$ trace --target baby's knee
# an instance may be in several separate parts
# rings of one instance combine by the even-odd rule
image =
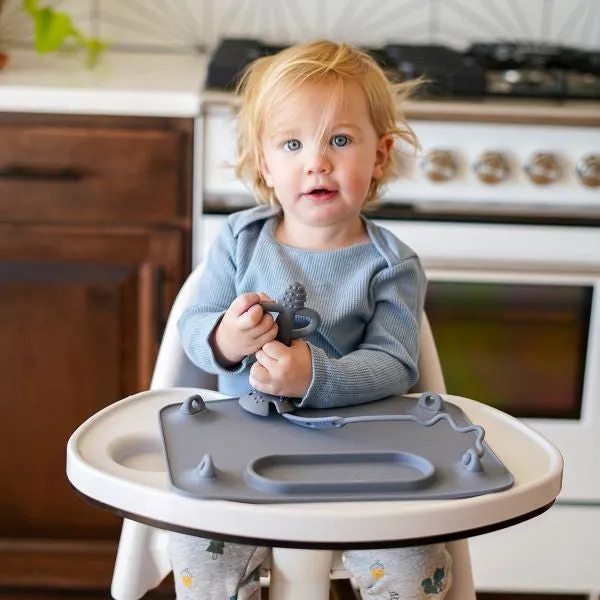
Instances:
[[[187,564],[193,563],[200,569],[204,564],[208,568],[224,556],[225,542],[222,542],[199,537],[176,533],[169,534],[169,554],[172,565]]]
[[[344,564],[356,580],[364,597],[381,598],[400,600],[415,600],[423,598],[434,599],[444,599],[451,584],[451,557],[442,543],[433,545],[392,549],[346,551],[343,556]]]
[[[221,598],[234,596],[243,591],[240,597],[252,597],[252,593],[258,589],[259,585],[260,566],[268,554],[268,549],[259,547],[237,544],[173,533],[169,537],[169,554],[174,575],[177,598],[187,599],[198,598]],[[212,591],[207,596],[207,589]]]

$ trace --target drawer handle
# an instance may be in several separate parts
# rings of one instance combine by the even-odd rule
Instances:
[[[35,181],[73,182],[79,181],[84,178],[84,173],[73,169],[60,169],[56,170],[42,169],[34,169],[15,166],[4,169],[0,169],[0,179]]]

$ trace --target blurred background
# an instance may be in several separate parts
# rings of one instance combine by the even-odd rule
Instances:
[[[426,74],[433,82],[403,108],[423,147],[418,156],[403,156],[403,178],[389,186],[372,217],[398,235],[421,255],[430,282],[426,307],[440,353],[449,392],[483,401],[525,420],[558,446],[566,460],[564,488],[553,510],[525,524],[471,541],[475,578],[482,599],[600,600],[600,482],[596,458],[600,453],[600,0],[0,0],[0,509],[0,600],[107,598],[122,518],[87,502],[75,493],[65,475],[65,445],[74,429],[111,402],[147,389],[170,306],[190,270],[202,261],[226,215],[254,203],[250,190],[234,178],[236,99],[230,91],[247,63],[292,43],[324,37],[354,43],[368,50],[395,81]],[[151,460],[162,465],[161,440],[153,441]],[[170,581],[151,596],[174,597]]]
[[[312,0],[287,0],[283,2],[268,0],[159,0],[147,2],[140,0],[56,0],[47,3],[69,13],[83,31],[109,40],[114,46],[136,50],[155,49],[189,51],[212,48],[224,37],[251,37],[274,43],[287,43],[323,37],[329,37],[362,45],[379,45],[390,40],[412,43],[445,44],[460,49],[474,41],[531,41],[600,48],[600,5],[594,0],[399,0],[394,1]],[[0,29],[0,40],[7,44],[20,43],[31,39],[31,25],[22,9],[21,0],[5,0]]]

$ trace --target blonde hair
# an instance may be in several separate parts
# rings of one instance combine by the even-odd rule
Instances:
[[[364,92],[372,123],[378,137],[390,135],[395,142],[401,140],[415,151],[419,148],[416,136],[397,107],[422,83],[418,80],[394,84],[389,81],[376,61],[364,52],[348,44],[325,41],[318,41],[290,47],[274,55],[257,59],[244,71],[237,88],[237,93],[241,96],[242,104],[238,117],[238,158],[235,170],[236,176],[248,184],[253,190],[259,203],[278,204],[273,190],[266,185],[261,172],[262,158],[262,138],[269,115],[277,108],[278,103],[307,83],[331,82],[337,85],[338,101],[345,83],[356,82]],[[372,181],[365,204],[375,201],[380,193],[381,186],[399,174],[399,153],[395,143],[382,178]]]

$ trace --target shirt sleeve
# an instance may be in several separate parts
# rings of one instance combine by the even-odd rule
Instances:
[[[226,221],[210,249],[198,287],[195,291],[192,303],[183,313],[178,322],[178,329],[181,342],[185,352],[191,362],[208,373],[221,374],[237,374],[245,369],[248,358],[229,369],[223,368],[216,360],[210,342],[212,332],[236,296],[236,262],[235,258],[237,241],[232,231],[230,222]]]
[[[418,258],[411,257],[381,272],[374,278],[371,287],[375,302],[375,310],[367,326],[363,340],[356,350],[339,358],[330,359],[322,349],[309,344],[312,356],[313,379],[307,393],[300,403],[300,407],[324,408],[351,405],[377,400],[391,395],[406,393],[418,380],[419,374],[417,365],[419,346],[419,333],[426,286],[426,280]]]

